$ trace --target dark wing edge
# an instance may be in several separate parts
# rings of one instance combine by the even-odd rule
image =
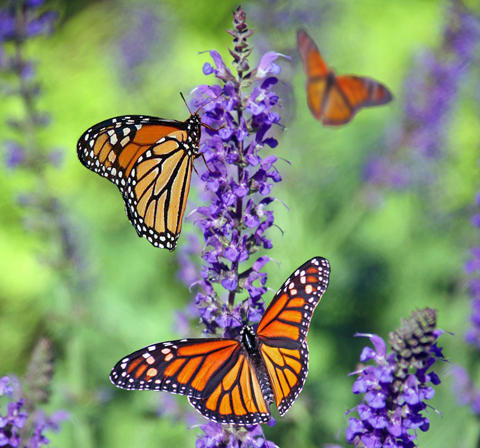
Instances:
[[[117,128],[119,129],[125,126],[146,125],[158,125],[165,126],[172,125],[177,127],[181,130],[185,130],[186,126],[184,122],[173,120],[163,119],[156,117],[144,115],[127,115],[125,116],[119,116],[108,119],[94,125],[82,134],[77,143],[77,155],[81,163],[87,168],[101,175],[104,175],[94,169],[89,159],[94,143],[93,139],[97,139],[101,135],[108,132],[109,129]]]
[[[330,271],[329,261],[321,257],[315,257],[300,266],[286,281],[275,296],[262,317],[257,330],[257,336],[260,342],[260,351],[267,368],[279,412],[282,416],[287,412],[303,388],[307,376],[309,353],[306,338],[314,310],[328,286]]]
[[[273,298],[258,325],[257,334],[264,344],[291,349],[298,348],[306,338],[313,313],[328,286],[330,271],[330,263],[323,257],[314,257],[298,268],[285,282]]]
[[[222,380],[209,397],[201,398],[189,397],[189,401],[192,406],[205,417],[216,422],[224,424],[249,425],[264,423],[268,423],[271,418],[270,405],[266,402],[261,390],[257,377],[253,368],[245,354],[241,354],[236,361],[234,366],[226,373]]]
[[[262,345],[261,352],[267,367],[271,381],[278,410],[282,416],[288,411],[302,390],[308,373],[309,355],[308,345],[305,339],[298,350],[290,350]]]
[[[155,132],[149,137],[152,141],[145,141],[145,133],[157,126],[170,129],[165,134],[174,130],[187,133],[187,123],[174,120],[168,120],[155,117],[138,115],[113,117],[95,125],[82,134],[77,145],[77,154],[80,161],[86,168],[106,178],[117,186],[121,193],[124,201],[127,216],[136,230],[139,237],[144,237],[154,246],[174,251],[180,233],[187,195],[188,191],[182,191],[179,201],[179,209],[174,219],[169,218],[170,214],[161,212],[159,216],[163,216],[166,232],[157,232],[154,226],[145,225],[143,218],[139,215],[133,203],[131,171],[137,166],[137,162],[147,154],[155,154],[155,148],[162,146],[156,143]],[[183,189],[188,189],[193,162],[192,157],[188,157],[185,170],[185,177],[181,181]],[[177,171],[170,176],[169,186],[174,184]],[[167,192],[167,207],[172,201],[171,192]],[[175,220],[174,227],[170,229],[167,222]],[[141,142],[136,141],[137,133],[144,134],[139,137]],[[181,161],[182,167],[184,164],[185,154]],[[179,146],[180,152],[185,150]],[[157,137],[162,136],[161,130]],[[165,192],[162,190],[159,197]]]
[[[212,338],[210,339],[187,339],[158,343],[144,348],[135,352],[119,361],[112,370],[110,377],[111,382],[117,387],[128,390],[147,390],[164,391],[188,396],[190,404],[205,417],[216,422],[246,425],[268,422],[271,418],[270,407],[266,404],[253,369],[239,341],[230,339]]]
[[[204,397],[206,387],[210,389],[216,386],[221,380],[217,374],[239,356],[240,350],[240,345],[238,341],[228,339],[212,338],[210,339],[185,339],[158,343],[143,348],[129,355],[118,362],[114,367],[110,375],[111,382],[117,387],[128,390],[149,390],[164,391],[189,396]]]

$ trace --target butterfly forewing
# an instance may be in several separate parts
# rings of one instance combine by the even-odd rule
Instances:
[[[229,339],[212,338],[204,339],[180,340],[160,343],[141,349],[118,362],[111,372],[110,379],[117,387],[129,390],[149,390],[166,391],[188,396],[191,404],[203,415],[212,420],[224,423],[251,424],[269,421],[271,412],[265,401],[255,373],[238,341]]]
[[[330,270],[329,262],[324,258],[316,257],[304,264],[291,275],[277,293],[266,310],[258,326],[257,335],[267,345],[291,348],[300,346],[302,341],[306,338],[313,311],[320,300],[328,285]]]
[[[135,352],[118,362],[111,372],[110,379],[115,386],[130,390],[151,390],[166,391],[199,398],[206,396],[222,381],[222,372],[234,365],[240,354],[241,347],[238,341],[227,339],[186,339],[159,343],[144,348]]]
[[[301,56],[305,71],[307,74],[309,79],[317,77],[326,77],[329,71],[327,65],[323,60],[315,43],[304,30],[300,29],[297,33],[297,47]]]
[[[127,215],[139,235],[144,237],[157,247],[173,250],[180,233],[190,184],[194,158],[198,156],[198,143],[200,136],[200,121],[198,115],[193,115],[185,122],[142,116],[133,116],[117,117],[98,124],[83,134],[78,143],[77,152],[80,161],[89,169],[107,178],[119,188],[125,203]]]
[[[276,403],[281,416],[289,409],[302,389],[308,372],[308,349],[306,338],[313,313],[328,285],[330,270],[329,262],[324,258],[316,257],[304,264],[293,273],[277,293],[270,304],[260,322],[256,333],[261,343],[261,352],[266,365],[274,392]]]

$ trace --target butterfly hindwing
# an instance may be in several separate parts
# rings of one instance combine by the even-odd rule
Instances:
[[[296,270],[287,280],[272,300],[265,312],[258,326],[257,336],[261,343],[260,349],[268,371],[273,389],[277,406],[281,415],[289,409],[302,389],[308,372],[308,349],[306,338],[313,313],[323,294],[326,290],[329,283],[330,265],[327,259],[316,257],[307,262]]]
[[[268,422],[271,418],[270,409],[264,398],[256,373],[252,365],[249,361],[245,353],[241,353],[232,367],[226,371],[222,379],[207,398],[199,398],[189,397],[189,402],[203,415],[209,419],[217,422],[244,425],[249,425]]]
[[[275,398],[276,405],[281,416],[284,415],[292,405],[295,400],[303,388],[308,371],[308,365],[309,355],[307,343],[305,339],[301,344],[299,348],[293,349],[287,349],[279,347],[273,347],[263,344],[261,350],[270,378]]]
[[[84,166],[108,179],[118,187],[124,199],[127,215],[139,235],[145,237],[153,246],[174,250],[180,232],[189,189],[194,159],[198,156],[198,144],[200,136],[200,121],[198,116],[194,114],[185,122],[142,116],[133,116],[117,117],[98,124],[84,133],[78,142],[77,155]]]

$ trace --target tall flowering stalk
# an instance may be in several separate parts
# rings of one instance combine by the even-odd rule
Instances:
[[[389,342],[394,352],[387,354],[385,341],[379,336],[371,334],[357,334],[356,336],[369,337],[374,347],[365,347],[360,357],[361,363],[373,361],[376,365],[368,365],[353,373],[357,378],[352,389],[353,393],[365,395],[362,402],[349,412],[356,411],[360,418],[350,418],[346,435],[348,441],[358,447],[363,446],[367,448],[411,448],[415,446],[414,441],[417,437],[416,428],[426,432],[429,428],[429,419],[422,413],[427,407],[425,401],[433,397],[435,392],[432,386],[440,384],[440,378],[429,368],[439,359],[443,359],[442,349],[438,347],[436,341],[443,331],[436,329],[436,311],[427,308],[413,312],[410,319],[404,319],[400,328],[389,334]]]
[[[444,152],[449,121],[457,101],[461,83],[478,60],[478,52],[480,48],[480,16],[467,8],[460,1],[451,0],[446,11],[447,23],[443,33],[443,43],[437,51],[426,50],[417,57],[410,73],[406,78],[404,84],[404,117],[397,127],[390,129],[386,144],[388,153],[372,158],[365,167],[365,176],[368,183],[399,188],[407,187],[413,183],[431,179],[432,173],[428,171],[429,161],[440,158]],[[410,149],[405,158],[405,148]]]
[[[466,337],[466,341],[480,351],[480,247],[476,246],[470,250],[470,258],[465,265],[465,270],[469,278],[469,290],[471,298],[471,314],[470,319],[471,323],[471,327],[467,333]],[[472,222],[473,226],[480,229],[480,213],[476,212],[473,217]],[[476,199],[476,208],[480,207],[480,193]]]
[[[233,65],[237,72],[236,78],[225,65],[219,53],[215,51],[210,52],[216,68],[207,63],[204,67],[204,73],[213,74],[222,81],[223,85],[203,85],[197,88],[198,97],[195,101],[194,108],[205,103],[205,96],[218,99],[206,106],[202,119],[207,124],[221,129],[217,132],[209,132],[209,137],[203,141],[202,148],[209,168],[201,177],[211,195],[211,203],[196,210],[202,217],[198,222],[203,234],[205,245],[202,256],[204,264],[201,270],[201,278],[197,283],[204,291],[196,295],[195,302],[199,308],[202,321],[209,333],[216,334],[220,328],[224,336],[232,336],[240,321],[258,322],[264,310],[262,296],[265,291],[266,274],[259,272],[270,259],[264,256],[258,257],[252,263],[251,256],[261,249],[272,249],[272,242],[264,234],[274,223],[273,211],[267,210],[267,206],[275,200],[270,195],[272,182],[279,182],[281,177],[274,165],[278,157],[271,155],[263,158],[258,154],[265,146],[276,147],[278,142],[272,137],[265,136],[273,125],[280,122],[280,115],[271,109],[278,104],[278,98],[270,88],[279,80],[270,74],[278,74],[281,68],[273,63],[279,54],[271,52],[263,56],[257,68],[250,70],[248,58],[252,49],[246,41],[253,33],[246,25],[244,12],[239,8],[234,14],[235,29],[228,31],[234,38],[234,49],[230,51],[234,59]],[[250,296],[240,304],[235,304],[236,294],[247,291]],[[213,288],[216,283],[226,294],[226,300],[221,300],[221,294]],[[250,262],[248,268],[243,267],[246,262]],[[254,284],[257,279],[261,285]]]
[[[470,250],[470,257],[465,266],[465,270],[468,277],[468,286],[471,300],[470,304],[471,308],[470,321],[471,325],[466,334],[466,342],[472,346],[475,351],[480,351],[480,247],[476,246]],[[453,386],[457,400],[461,405],[469,405],[474,415],[480,418],[480,388],[470,377],[466,369],[460,366],[455,366],[452,370],[452,374],[454,378],[454,382]],[[478,229],[480,226],[480,213],[476,212],[472,219],[472,225]],[[480,207],[480,193],[476,198],[475,208]]]
[[[13,175],[14,170],[21,170],[29,174],[36,184],[29,192],[23,191],[18,197],[18,203],[25,208],[25,229],[37,234],[48,248],[42,257],[42,261],[51,266],[64,280],[69,286],[69,290],[82,290],[86,283],[82,281],[83,264],[82,255],[77,242],[74,237],[74,230],[64,206],[49,184],[47,172],[50,167],[58,167],[62,157],[58,150],[43,148],[38,138],[39,130],[48,126],[50,119],[48,114],[39,110],[38,103],[41,90],[35,71],[36,62],[26,58],[28,41],[35,37],[52,33],[58,15],[56,11],[48,10],[42,12],[43,0],[17,0],[9,2],[6,8],[0,11],[0,76],[4,75],[7,82],[4,93],[8,96],[17,98],[23,107],[23,116],[19,118],[8,117],[7,124],[16,136],[15,140],[0,142],[6,167]]]
[[[267,135],[272,127],[280,122],[280,115],[272,110],[280,101],[271,88],[279,81],[274,75],[280,73],[280,67],[273,63],[280,55],[272,51],[264,55],[256,68],[251,69],[248,61],[252,48],[246,40],[254,33],[247,27],[243,10],[239,7],[234,13],[234,28],[227,32],[233,36],[233,47],[230,51],[236,75],[225,64],[217,51],[210,51],[214,66],[206,62],[203,68],[204,75],[214,74],[222,85],[202,85],[197,88],[193,108],[197,108],[206,102],[205,98],[218,98],[204,107],[203,122],[220,131],[214,132],[207,131],[209,136],[203,142],[202,147],[208,167],[201,177],[205,184],[211,200],[210,205],[199,207],[196,211],[201,217],[197,222],[201,229],[205,245],[202,253],[203,263],[200,276],[193,284],[202,288],[195,296],[195,305],[207,333],[233,337],[238,336],[241,323],[251,323],[259,321],[264,311],[263,295],[266,291],[267,274],[261,270],[270,261],[269,257],[255,255],[261,249],[272,249],[272,243],[265,233],[274,223],[273,211],[268,210],[268,206],[275,200],[270,194],[273,183],[279,182],[281,178],[275,166],[278,157],[271,155],[261,158],[260,151],[267,146],[273,148],[277,146],[277,139]],[[272,443],[266,441],[259,425],[249,428],[232,429],[213,422],[200,426],[205,433],[197,442],[197,447],[238,447],[252,444],[258,447],[272,447]],[[191,273],[196,270],[192,267],[183,269],[183,279],[192,281]],[[238,295],[246,292],[249,296],[238,302]],[[185,253],[180,255],[185,262]]]
[[[79,355],[71,350],[72,346],[78,349],[81,345],[79,334],[80,322],[85,315],[85,291],[88,286],[84,265],[82,251],[68,212],[56,189],[52,185],[49,177],[51,168],[59,168],[61,156],[58,151],[43,146],[38,134],[48,128],[50,117],[38,107],[41,90],[35,68],[37,61],[27,58],[31,39],[51,34],[58,16],[57,12],[45,8],[44,0],[10,0],[0,12],[0,75],[4,94],[8,97],[4,103],[19,104],[20,113],[15,117],[7,117],[6,123],[14,139],[0,142],[0,147],[9,176],[21,175],[29,179],[31,187],[18,193],[17,201],[23,208],[23,224],[26,231],[32,233],[43,245],[39,259],[41,263],[50,267],[57,277],[62,287],[61,299],[66,313],[53,319],[54,324],[65,345],[65,355],[67,359]],[[25,409],[29,416],[35,414],[34,420],[40,419],[45,428],[50,426],[49,420],[39,416],[30,403],[27,390],[31,383],[32,377],[24,379],[26,402],[8,405],[19,415]],[[26,431],[32,447],[45,444],[40,431]],[[82,363],[70,362],[79,370],[71,369],[72,378],[76,380],[85,376]],[[23,431],[15,425],[21,421],[16,419],[11,434]],[[77,398],[84,399],[84,391],[75,390]],[[72,380],[70,384],[73,390],[76,383]]]

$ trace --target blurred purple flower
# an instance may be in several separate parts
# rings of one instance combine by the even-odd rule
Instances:
[[[5,159],[5,164],[8,169],[12,170],[16,168],[20,165],[25,161],[25,153],[24,148],[14,141],[4,141]]]
[[[466,370],[459,366],[454,366],[451,371],[454,381],[453,387],[454,393],[458,403],[461,405],[469,405],[473,413],[478,417],[480,417],[480,389],[475,386]]]
[[[415,182],[427,183],[433,175],[429,170],[428,161],[442,156],[448,126],[458,95],[460,84],[478,60],[478,51],[480,47],[480,17],[457,2],[451,1],[446,14],[448,22],[444,30],[442,46],[435,52],[427,49],[418,55],[411,70],[404,83],[404,119],[398,128],[390,130],[389,140],[386,144],[389,153],[373,157],[364,170],[364,179],[371,184],[389,186],[396,188],[403,188]],[[405,152],[405,147],[409,148],[409,152]]]
[[[356,411],[360,418],[350,418],[346,436],[348,441],[356,446],[375,447],[399,447],[411,448],[415,446],[416,432],[411,430],[427,431],[429,427],[429,419],[421,414],[428,406],[423,402],[432,398],[436,391],[428,384],[437,385],[441,382],[434,372],[429,370],[436,360],[444,357],[435,342],[443,332],[436,329],[436,311],[427,308],[413,312],[409,320],[403,319],[401,327],[389,335],[389,341],[394,353],[387,354],[385,341],[380,337],[372,334],[356,334],[356,336],[369,337],[374,347],[365,347],[360,357],[361,362],[373,361],[376,365],[368,365],[350,375],[358,375],[351,391],[356,394],[364,394],[363,402],[347,413]]]
[[[480,247],[475,247],[470,250],[471,258],[465,263],[465,272],[470,276],[468,281],[469,283],[469,290],[471,298],[471,313],[470,320],[472,325],[466,335],[466,341],[470,344],[474,345],[480,351]]]
[[[53,10],[48,10],[39,14],[37,8],[42,5],[42,1],[22,0],[10,1],[9,3],[0,10],[0,43],[3,41],[21,41],[31,37],[52,33],[54,28],[55,23],[58,19],[58,12]],[[17,14],[23,14],[24,20],[16,20]]]
[[[465,337],[466,342],[472,345],[476,350],[480,350],[480,247],[474,247],[470,249],[470,257],[464,266],[465,271],[468,276],[468,286],[470,297],[470,309],[471,307],[470,320],[471,326],[467,331]],[[470,405],[472,412],[478,417],[480,417],[480,389],[476,386],[466,370],[459,366],[455,366],[452,370],[454,381],[453,387],[458,401],[460,405]],[[480,222],[480,216],[478,212],[473,215],[472,225],[478,229]],[[477,194],[475,201],[475,208],[477,211],[480,204],[480,194]]]
[[[159,54],[159,44],[163,45],[169,29],[174,24],[170,23],[174,16],[165,11],[164,15],[169,17],[168,21],[163,20],[161,16],[151,7],[144,6],[139,8],[137,4],[135,8],[128,8],[125,17],[125,30],[118,44],[120,55],[118,59],[119,65],[119,73],[123,82],[128,83],[133,83],[139,81],[139,76],[138,69],[150,60],[151,54],[155,53]]]
[[[58,411],[54,413],[48,418],[44,413],[36,411],[35,415],[35,421],[33,429],[33,433],[30,439],[30,443],[29,448],[37,448],[44,445],[48,445],[51,441],[42,433],[45,431],[52,431],[59,432],[59,423],[69,418],[69,414],[64,411]]]
[[[11,395],[13,391],[13,388],[10,383],[10,378],[6,376],[0,378],[0,397],[4,395]]]

